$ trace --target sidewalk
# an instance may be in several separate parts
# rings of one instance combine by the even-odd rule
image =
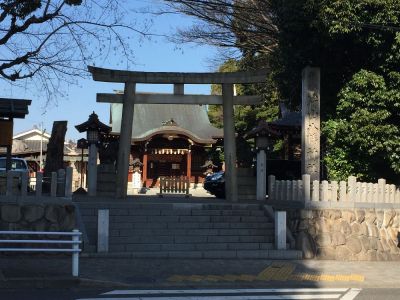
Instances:
[[[33,257],[21,256],[1,256],[0,261],[0,288],[46,287],[50,288],[73,287],[101,287],[105,288],[128,287],[146,288],[191,287],[266,287],[270,286],[345,287],[361,287],[398,288],[400,280],[400,262],[347,262],[310,260],[298,261],[240,260],[202,260],[180,259],[123,259],[81,258],[80,263],[80,276],[77,280],[71,276],[71,259],[54,256],[46,258],[42,256]]]

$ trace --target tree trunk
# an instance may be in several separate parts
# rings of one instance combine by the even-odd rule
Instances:
[[[46,161],[44,169],[44,177],[50,178],[52,172],[56,172],[60,169],[64,169],[63,155],[64,157],[64,145],[65,137],[67,129],[67,121],[54,121],[51,136],[49,142],[47,146]],[[46,180],[43,185],[43,190],[50,191],[50,181]]]

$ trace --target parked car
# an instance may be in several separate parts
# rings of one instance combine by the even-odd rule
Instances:
[[[209,175],[206,177],[203,185],[205,190],[214,195],[218,198],[225,198],[225,175],[224,171],[220,171]]]
[[[28,165],[25,159],[19,158],[11,158],[11,170],[14,171],[28,171]],[[0,157],[0,172],[5,172],[6,170],[6,158],[4,157]]]
[[[31,190],[30,185],[29,170],[28,165],[25,159],[19,158],[11,158],[11,169],[12,171],[23,172],[27,172],[28,174],[28,187],[27,185],[28,192]],[[5,177],[6,175],[6,158],[4,157],[0,157],[0,176]],[[19,190],[21,187],[22,182],[22,178],[23,177],[19,176],[18,185]]]

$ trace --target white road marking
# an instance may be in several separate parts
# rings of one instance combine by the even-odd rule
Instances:
[[[158,295],[181,294],[226,294],[249,293],[291,293],[295,292],[299,293],[322,292],[320,293],[329,292],[344,292],[348,291],[348,288],[285,288],[281,289],[206,289],[166,290],[115,290],[101,294],[104,295]]]
[[[352,288],[340,299],[343,300],[351,300],[355,299],[355,298],[361,291],[361,289],[357,288]]]
[[[104,298],[94,298],[76,299],[79,300],[275,300],[296,300],[319,299],[338,299],[342,294],[305,294],[301,295],[289,294],[284,295],[266,295],[252,296],[248,295],[234,296],[189,296],[167,297],[142,297]]]
[[[296,300],[319,299],[333,299],[352,300],[360,293],[361,289],[335,288],[287,288],[275,289],[204,289],[158,290],[115,290],[104,293],[94,298],[82,298],[76,300],[274,300]]]

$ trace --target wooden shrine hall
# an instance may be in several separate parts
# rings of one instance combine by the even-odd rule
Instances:
[[[208,158],[206,148],[216,144],[223,136],[223,130],[213,127],[210,123],[205,107],[201,105],[167,104],[136,104],[133,114],[131,146],[131,159],[138,159],[143,163],[142,170],[142,178],[143,186],[148,187],[158,186],[158,179],[162,176],[185,176],[189,178],[191,183],[202,183],[204,178],[204,169],[201,167]],[[113,103],[111,107],[111,120],[112,129],[111,134],[116,135],[120,134],[122,112],[123,104]],[[128,179],[130,182],[132,175],[130,171]]]

